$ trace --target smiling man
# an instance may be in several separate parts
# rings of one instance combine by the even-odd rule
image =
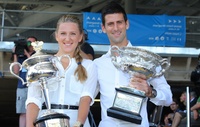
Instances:
[[[110,49],[107,53],[99,58],[95,59],[94,61],[97,67],[98,75],[99,88],[100,92],[101,112],[101,120],[99,126],[100,127],[148,127],[149,125],[147,115],[147,108],[146,110],[147,102],[147,98],[150,98],[150,101],[157,105],[162,105],[169,106],[172,102],[172,95],[170,87],[163,76],[153,79],[149,82],[147,81],[147,77],[141,74],[134,75],[132,78],[130,75],[119,70],[115,67],[111,61],[111,56]],[[141,124],[137,124],[108,116],[107,111],[113,104],[115,97],[116,92],[115,88],[120,85],[132,87],[144,91],[146,96],[142,104],[140,114],[142,118]],[[130,47],[132,46],[130,42],[127,38],[126,32],[129,27],[129,22],[125,11],[120,5],[113,1],[103,8],[102,13],[102,28],[103,32],[107,34],[110,42],[110,46],[115,45],[119,47]],[[158,66],[157,70],[159,71],[160,69]],[[153,88],[149,86],[152,84]],[[136,105],[135,103],[132,105]]]

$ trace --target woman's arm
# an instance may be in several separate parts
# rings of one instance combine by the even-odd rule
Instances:
[[[34,127],[33,123],[34,123],[37,118],[39,110],[38,106],[33,103],[31,103],[27,105],[26,116],[26,127]]]
[[[89,96],[85,96],[80,99],[80,100],[78,112],[78,116],[77,121],[78,121],[83,124],[84,124],[88,116],[88,113],[90,108],[91,98]]]

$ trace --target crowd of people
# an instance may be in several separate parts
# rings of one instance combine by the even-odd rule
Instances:
[[[165,127],[185,127],[187,124],[187,102],[186,91],[183,91],[179,99],[175,98],[173,99],[173,103],[170,105],[171,113],[167,114],[166,115],[164,119],[164,123]],[[199,119],[199,115],[200,107],[198,106],[197,106],[199,102],[197,101],[199,98],[196,93],[195,91],[191,91],[189,94],[190,115],[191,119],[190,120],[190,124],[198,124],[200,123]],[[183,106],[183,108],[180,108],[181,103]]]
[[[59,81],[54,79],[48,79],[48,86],[52,86],[49,91],[51,109],[59,113],[64,113],[70,117],[69,123],[71,127],[91,127],[91,120],[88,119],[88,115],[90,111],[90,106],[92,106],[98,93],[100,93],[101,116],[101,120],[98,126],[101,127],[128,127],[132,126],[137,127],[148,127],[149,125],[148,119],[147,100],[156,105],[170,106],[170,107],[173,112],[166,115],[164,122],[166,126],[177,127],[180,123],[180,122],[186,115],[185,111],[181,111],[179,108],[179,103],[175,97],[172,101],[172,93],[170,85],[167,82],[164,76],[157,77],[149,81],[145,75],[137,73],[131,76],[116,68],[111,61],[111,46],[126,47],[131,47],[133,46],[127,37],[126,33],[130,26],[125,10],[120,5],[113,1],[107,4],[103,9],[101,14],[102,22],[102,31],[107,34],[110,43],[110,47],[107,53],[98,58],[95,57],[93,48],[87,43],[85,41],[84,33],[82,24],[79,18],[73,15],[64,15],[58,20],[55,32],[54,31],[55,38],[59,46],[59,50],[54,55],[57,59],[56,66],[62,76]],[[142,103],[140,111],[140,115],[142,118],[141,124],[122,120],[107,115],[107,109],[112,107],[115,97],[116,92],[115,88],[119,85],[134,88],[138,90],[144,91],[146,97]],[[23,111],[16,111],[21,114],[20,116],[20,127],[34,127],[34,123],[47,109],[44,103],[44,99],[39,82],[29,83],[28,88],[21,84],[17,90],[21,90],[21,86],[25,92],[19,91],[18,94],[23,93],[25,97],[27,96],[21,104],[16,106],[18,108],[24,107]],[[194,93],[191,93],[191,101],[195,102],[191,105],[191,109],[194,113],[194,120],[198,120],[198,115],[200,103],[200,97],[198,100]],[[28,52],[24,50],[26,57],[19,61],[19,58],[15,55],[13,60],[21,63],[26,59],[30,57],[33,52]],[[181,102],[186,103],[185,93],[183,93],[180,98]],[[17,95],[17,102],[23,98],[19,95]],[[30,41],[37,41],[37,39],[32,37]],[[161,67],[157,67],[155,71],[160,71]],[[19,73],[19,68],[17,69],[15,73]],[[27,118],[22,120],[22,116]]]

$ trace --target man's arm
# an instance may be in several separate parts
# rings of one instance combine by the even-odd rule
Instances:
[[[198,102],[193,106],[191,107],[191,111],[195,110],[200,109],[200,102]]]
[[[198,119],[199,115],[198,110],[200,110],[200,99],[198,97],[197,103],[190,108],[191,112],[193,112],[194,116],[194,120]]]

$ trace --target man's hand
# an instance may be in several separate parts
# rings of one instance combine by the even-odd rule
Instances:
[[[137,73],[134,73],[133,77],[131,78],[129,86],[138,90],[144,91],[146,96],[148,97],[152,97],[152,89],[149,85],[147,81],[147,77],[145,75]]]
[[[198,112],[196,111],[198,110],[193,110],[194,120],[197,120],[199,116]]]
[[[28,50],[24,49],[24,55],[26,55],[29,59],[30,55],[27,51]]]

